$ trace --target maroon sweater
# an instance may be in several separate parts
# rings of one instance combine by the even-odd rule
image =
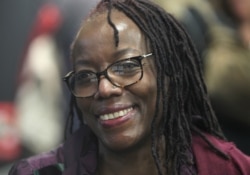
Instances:
[[[74,134],[62,145],[57,149],[53,151],[35,156],[21,161],[15,164],[10,171],[9,175],[32,175],[35,171],[40,173],[40,175],[93,175],[97,166],[97,148],[95,144],[91,143],[91,139],[89,137],[89,133],[84,130],[85,129],[81,129]],[[193,138],[193,143],[192,147],[198,175],[250,175],[250,157],[249,157],[236,148],[234,144],[223,140],[218,139],[210,135],[205,136],[220,150],[229,156],[229,159],[226,159],[220,156],[215,152],[211,148],[201,137],[194,135]],[[64,165],[63,169],[57,168],[60,166],[54,166],[60,163]],[[182,174],[186,174],[184,171]]]
[[[196,161],[196,165],[198,173],[198,175],[250,175],[250,157],[246,155],[245,155],[238,149],[236,147],[233,143],[220,140],[210,135],[206,135],[206,136],[210,141],[212,143],[220,150],[229,156],[230,160],[226,160],[213,151],[212,151],[210,146],[200,137],[196,136],[193,136],[193,149]]]

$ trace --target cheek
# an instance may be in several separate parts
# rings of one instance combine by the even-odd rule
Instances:
[[[150,112],[148,113],[153,114],[154,112],[156,102],[157,90],[156,76],[154,72],[150,69],[144,71],[144,75],[141,81],[136,84],[135,83],[134,90],[131,92],[136,92],[136,94],[135,95],[139,97],[141,100],[142,105],[145,111]]]
[[[81,117],[86,116],[88,116],[90,113],[91,106],[91,102],[89,100],[83,99],[85,100],[81,99],[77,99],[76,102],[79,110],[81,111],[82,115]]]

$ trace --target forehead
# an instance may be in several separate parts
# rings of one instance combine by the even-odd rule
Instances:
[[[105,12],[92,14],[83,24],[76,38],[76,43],[77,45],[86,46],[91,46],[91,42],[92,43],[96,45],[96,43],[102,44],[103,46],[108,43],[113,46],[114,46],[114,30],[108,22],[108,16],[107,18],[108,13],[107,11],[103,11]],[[144,44],[145,41],[142,33],[136,24],[122,12],[114,9],[111,12],[111,14],[110,18],[115,27],[118,31],[119,42],[119,46],[122,44],[136,42],[135,44],[140,44]],[[143,42],[144,43],[139,43],[138,40]]]
[[[119,44],[116,48],[114,37],[114,30],[108,22],[107,16],[109,12],[105,11],[101,13],[96,13],[90,16],[83,24],[76,38],[75,44],[74,44],[72,49],[73,55],[73,59],[80,56],[91,58],[100,58],[105,56],[108,57],[113,57],[112,53],[114,54],[120,50],[126,50],[130,49],[137,50],[137,54],[145,53],[147,49],[144,36],[141,31],[135,23],[123,13],[117,10],[113,9],[111,12],[111,16],[110,18],[115,27],[118,31]]]
[[[107,25],[107,27],[111,27],[109,23],[108,25],[108,11],[106,10],[107,11],[97,12],[93,14],[88,18],[86,20],[83,24],[81,31],[86,30],[94,25],[95,27],[98,26],[103,26]],[[136,24],[128,17],[122,12],[115,9],[112,9],[111,11],[110,18],[112,22],[117,26],[115,27],[120,27],[117,25],[121,24],[137,29],[138,29],[138,33],[140,31]]]

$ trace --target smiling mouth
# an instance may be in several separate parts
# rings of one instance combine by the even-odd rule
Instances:
[[[129,112],[133,110],[133,109],[131,106],[130,108],[122,110],[112,113],[102,115],[101,114],[99,118],[104,121],[118,118],[124,116],[129,113]]]

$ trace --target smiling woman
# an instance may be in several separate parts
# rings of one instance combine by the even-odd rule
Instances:
[[[156,76],[152,59],[141,59],[152,55],[144,56],[151,51],[146,46],[146,42],[140,30],[131,19],[127,18],[125,14],[117,10],[113,10],[111,15],[116,17],[111,21],[117,28],[119,35],[119,45],[115,45],[113,36],[114,32],[112,28],[107,22],[107,13],[104,11],[97,15],[91,16],[87,23],[81,28],[72,47],[72,52],[74,63],[74,69],[76,76],[71,89],[82,89],[80,97],[84,97],[88,96],[89,98],[77,98],[76,102],[85,122],[92,130],[99,140],[100,154],[103,155],[107,154],[107,150],[119,150],[128,149],[144,142],[150,144],[151,137],[150,134],[150,126],[153,117],[156,100]],[[81,74],[88,71],[89,81],[84,83],[76,77]],[[91,87],[92,92],[90,95],[84,88],[89,88],[91,84],[95,84]],[[104,73],[97,73],[94,79],[89,72],[100,72],[101,71]],[[81,88],[77,87],[79,80]],[[80,64],[84,62],[89,64]]]
[[[71,128],[72,122],[68,125],[71,134],[61,146],[54,151],[33,157],[22,161],[14,165],[9,175],[23,175],[35,173],[44,175],[49,174],[77,175],[81,174],[94,175],[161,175],[165,174],[178,175],[217,175],[225,173],[229,175],[247,175],[250,171],[250,158],[243,154],[232,144],[226,141],[211,107],[201,73],[199,58],[187,34],[173,17],[155,4],[146,0],[102,0],[82,25],[72,45],[72,58],[73,70],[64,77],[69,89],[72,93],[70,120],[77,116],[81,123],[80,129],[72,134]],[[76,111],[76,115],[72,112]]]

